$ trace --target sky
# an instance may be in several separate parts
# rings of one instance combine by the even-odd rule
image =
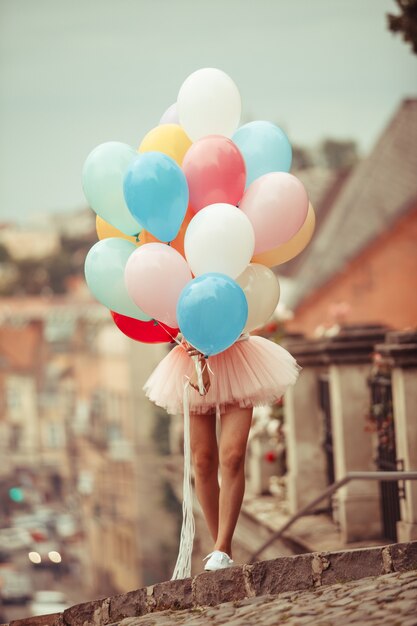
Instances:
[[[242,122],[254,119],[269,120],[283,126],[293,145],[314,146],[325,138],[355,139],[363,156],[369,152],[404,97],[417,97],[417,58],[399,36],[387,31],[386,12],[398,12],[393,0],[0,0],[0,221],[14,220],[24,224],[41,212],[68,211],[86,206],[81,184],[83,162],[94,147],[107,141],[121,141],[137,148],[145,134],[157,124],[163,112],[175,101],[180,87],[189,74],[202,67],[218,67],[230,75],[239,87],[242,99]]]

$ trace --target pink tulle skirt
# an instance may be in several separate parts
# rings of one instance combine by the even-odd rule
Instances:
[[[289,352],[279,345],[262,337],[252,336],[249,339],[237,342],[223,352],[208,359],[211,385],[207,394],[202,397],[194,388],[189,387],[189,405],[191,413],[203,414],[218,411],[223,412],[232,406],[249,407],[271,405],[281,398],[288,386],[296,382],[300,368]],[[195,365],[183,346],[179,345],[174,348],[157,366],[144,386],[145,392],[149,399],[172,414],[183,413],[183,396],[184,386],[193,373]]]

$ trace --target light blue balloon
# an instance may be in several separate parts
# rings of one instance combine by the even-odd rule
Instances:
[[[267,121],[253,121],[239,128],[233,135],[232,140],[238,147],[243,156],[246,167],[246,187],[262,175],[272,172],[289,172],[291,167],[292,159],[292,150],[291,145],[285,133],[278,127],[272,123]]]
[[[94,297],[112,311],[127,316],[143,321],[148,321],[152,319],[144,313],[131,299],[126,289],[124,275],[126,263],[131,254],[137,249],[135,245],[129,241],[119,238],[107,238],[97,242],[88,252],[85,262],[85,275],[87,284]]]
[[[208,273],[195,278],[186,285],[180,295],[177,306],[177,318],[181,332],[189,343],[205,355],[210,356],[217,354],[225,350],[237,340],[245,326],[248,315],[248,306],[245,294],[239,285],[228,276],[218,273]]]
[[[162,242],[171,242],[177,235],[187,210],[189,196],[188,185],[183,171],[171,157],[159,152],[148,152],[140,155],[131,163],[127,171],[124,182],[124,194],[126,202],[134,218],[142,224],[144,228]]]
[[[136,235],[141,232],[142,226],[134,219],[125,202],[123,192],[123,182],[128,166],[137,156],[137,151],[129,145],[119,142],[106,142],[96,147],[88,156],[83,167],[82,178],[83,190],[90,207],[103,219],[127,235]]]

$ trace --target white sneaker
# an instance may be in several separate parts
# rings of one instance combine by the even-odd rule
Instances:
[[[203,560],[207,560],[204,569],[206,571],[214,571],[231,567],[234,565],[234,561],[225,553],[217,550],[215,550],[204,558]]]

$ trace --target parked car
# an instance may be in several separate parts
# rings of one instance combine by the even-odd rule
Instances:
[[[0,528],[0,551],[10,553],[26,549],[30,546],[33,540],[29,532],[23,528],[9,527],[11,528]]]
[[[40,505],[33,508],[33,513],[42,525],[46,526],[50,533],[53,533],[55,529],[55,521],[57,517],[61,514],[61,509],[45,505]]]
[[[67,556],[57,542],[51,541],[42,541],[38,542],[33,542],[27,556],[34,567],[48,567],[58,569],[61,571],[67,571],[68,567]]]
[[[10,562],[11,558],[11,553],[2,546],[0,548],[0,564],[6,563]]]
[[[73,515],[69,513],[61,513],[56,517],[55,522],[55,529],[57,534],[61,539],[65,540],[69,540],[74,538],[77,534],[79,530],[77,522]]]
[[[38,591],[34,593],[33,599],[29,607],[29,612],[31,616],[35,616],[44,615],[62,612],[70,606],[64,593],[60,591],[45,590],[43,591]]]
[[[43,521],[44,523],[48,523],[54,519],[58,512],[56,508],[54,507],[42,504],[43,505],[38,505],[33,507],[33,514],[39,521]]]
[[[50,529],[45,521],[45,519],[33,513],[27,514],[20,514],[19,516],[15,516],[13,520],[13,525],[15,528],[24,529],[31,534],[32,538],[36,541],[42,540],[46,540],[50,535]]]
[[[5,605],[13,603],[18,604],[23,604],[31,600],[33,595],[33,586],[30,576],[26,573],[3,567],[4,568],[0,568],[0,597]]]

